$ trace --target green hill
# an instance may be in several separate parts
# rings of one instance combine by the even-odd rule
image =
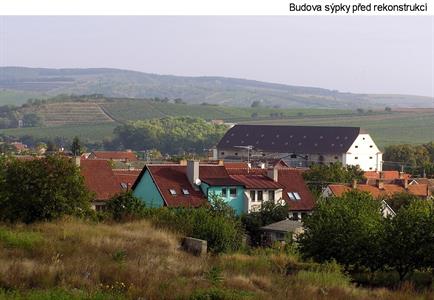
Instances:
[[[0,104],[23,103],[29,98],[45,98],[60,94],[73,94],[77,95],[92,94],[102,94],[109,97],[146,98],[154,97],[175,99],[180,98],[186,102],[199,104],[205,102],[213,104],[221,104],[244,107],[250,106],[252,102],[258,101],[265,106],[295,107],[308,108],[348,108],[353,109],[357,107],[384,108],[385,105],[396,107],[431,107],[433,103],[433,98],[408,95],[377,95],[346,93],[320,88],[285,85],[243,79],[219,77],[187,77],[167,75],[158,75],[125,70],[101,68],[85,69],[55,69],[12,67],[0,67]]]

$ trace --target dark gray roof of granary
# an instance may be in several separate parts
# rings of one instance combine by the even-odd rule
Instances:
[[[252,125],[234,125],[224,136],[217,145],[217,149],[237,149],[241,146],[253,146],[254,150],[258,151],[282,153],[294,153],[303,154],[318,153],[327,154],[342,153],[347,151],[360,133],[365,133],[358,127],[332,127],[314,126]]]

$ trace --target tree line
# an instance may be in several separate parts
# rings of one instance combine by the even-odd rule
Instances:
[[[402,169],[415,175],[422,176],[434,177],[434,141],[420,145],[412,145],[408,144],[392,145],[386,147],[383,155],[384,165],[384,169]]]
[[[206,122],[204,119],[187,117],[168,117],[166,118],[132,122],[116,127],[114,131],[115,137],[112,142],[112,147],[136,150],[157,149],[161,152],[170,154],[193,153],[201,153],[205,150],[215,145],[222,137],[228,129],[226,125],[217,125]]]

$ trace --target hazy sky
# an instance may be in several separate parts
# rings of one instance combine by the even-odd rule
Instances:
[[[0,65],[60,68],[65,67],[109,67],[135,70],[152,73],[197,76],[226,76],[297,85],[312,86],[356,92],[377,93],[402,93],[434,96],[434,17],[222,17],[144,17],[0,17]]]

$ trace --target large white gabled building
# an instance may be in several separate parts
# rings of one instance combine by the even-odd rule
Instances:
[[[307,167],[314,163],[327,164],[340,161],[343,165],[358,165],[363,171],[382,171],[382,153],[368,133],[358,127],[336,127],[302,126],[248,125],[234,125],[224,136],[217,145],[217,158],[227,160],[247,160],[247,156],[254,160],[283,159],[290,167]]]

